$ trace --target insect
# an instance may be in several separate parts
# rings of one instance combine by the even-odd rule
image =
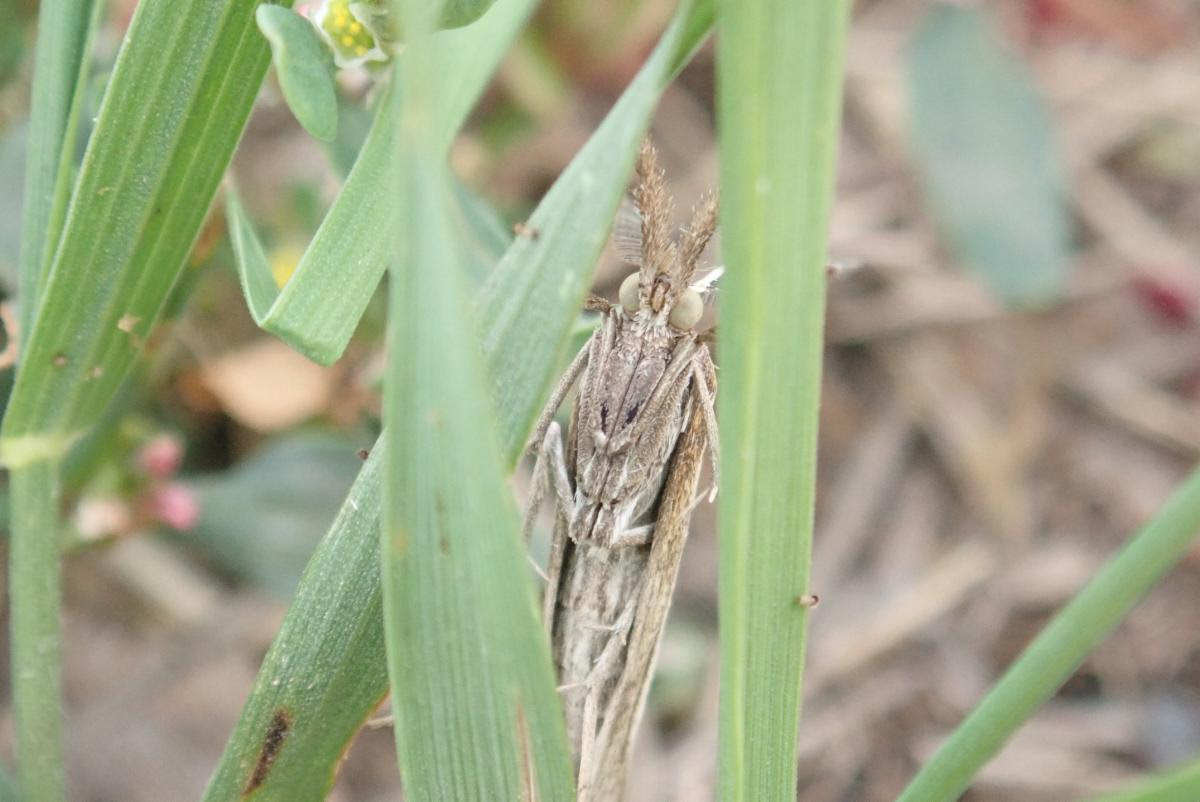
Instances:
[[[524,527],[528,536],[544,493],[552,492],[556,524],[548,566],[544,608],[576,770],[579,800],[608,800],[622,798],[632,737],[642,710],[686,535],[706,444],[713,464],[715,496],[718,440],[715,410],[716,372],[705,335],[694,330],[702,315],[707,283],[692,281],[701,255],[716,229],[717,204],[711,195],[696,208],[691,222],[677,241],[670,228],[671,203],[654,149],[647,142],[639,154],[634,202],[639,215],[616,225],[613,239],[621,256],[639,268],[620,285],[618,305],[593,297],[587,306],[603,313],[602,322],[559,381],[536,425],[529,446],[538,453]],[[577,381],[579,388],[565,440],[553,416]]]

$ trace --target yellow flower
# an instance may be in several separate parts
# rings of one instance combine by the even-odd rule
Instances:
[[[372,7],[368,4],[351,0],[325,0],[312,16],[313,22],[333,51],[337,64],[341,67],[357,67],[369,62],[386,62],[390,57],[383,48],[375,31],[371,28]]]

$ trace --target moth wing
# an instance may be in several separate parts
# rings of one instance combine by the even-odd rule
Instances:
[[[622,797],[632,740],[644,708],[648,688],[677,576],[691,516],[693,501],[707,439],[707,433],[698,399],[694,399],[688,423],[672,457],[659,508],[650,555],[627,648],[627,660],[611,698],[622,701],[609,714],[597,739],[603,754],[598,764],[604,768],[597,777],[585,778],[595,792],[591,799],[614,799]],[[630,739],[624,742],[614,742],[623,735]]]
[[[621,202],[614,224],[612,237],[614,248],[619,258],[628,264],[640,266],[643,260],[642,217],[631,199],[627,195]]]

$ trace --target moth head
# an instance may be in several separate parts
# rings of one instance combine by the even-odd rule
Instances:
[[[663,282],[661,298],[658,309],[654,309],[654,301],[659,294],[652,289],[648,306],[654,312],[660,311],[665,303],[670,305],[667,311],[667,321],[673,328],[683,331],[691,330],[699,321],[703,313],[704,303],[700,293],[691,287],[686,287],[678,294],[671,293],[668,282]],[[639,283],[640,274],[635,272],[626,277],[620,286],[618,296],[620,304],[628,314],[634,314],[642,307],[642,302]]]

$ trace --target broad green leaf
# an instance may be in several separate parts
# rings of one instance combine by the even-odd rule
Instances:
[[[260,5],[256,13],[256,23],[271,47],[272,59],[284,98],[297,120],[309,134],[320,140],[331,141],[336,137],[338,117],[337,98],[333,78],[333,62],[330,53],[309,20],[286,7],[270,5]]]
[[[11,468],[60,455],[98,418],[127,373],[176,280],[242,130],[269,61],[268,47],[254,26],[255,1],[147,0],[139,4],[118,59],[83,163],[37,317],[0,434],[0,459]]]
[[[1129,541],[1047,625],[924,766],[902,794],[899,802],[951,802],[962,795],[978,771],[993,757],[1024,722],[1061,687],[1082,662],[1163,576],[1188,554],[1200,532],[1200,470],[1196,468],[1152,519]]]
[[[29,146],[25,177],[19,276],[19,325],[23,344],[28,341],[49,263],[61,232],[62,218],[69,193],[77,127],[76,122],[83,93],[80,89],[86,71],[89,46],[101,3],[91,0],[48,0],[40,5],[33,81],[30,97]]]
[[[384,399],[385,486],[381,552],[384,622],[397,748],[406,798],[415,800],[572,799],[574,785],[553,670],[496,431],[468,291],[467,254],[453,223],[451,185],[443,158],[445,145],[431,124],[441,83],[430,16],[420,25],[425,0],[398,1],[409,24],[397,117],[395,255],[390,271],[388,354]]]
[[[284,599],[290,598],[305,566],[349,490],[361,464],[356,447],[346,437],[327,432],[304,432],[277,438],[233,468],[210,476],[190,477],[187,482],[199,501],[200,518],[182,542],[208,555],[227,570],[252,581]]]
[[[258,802],[318,802],[325,799],[350,740],[387,693],[378,552],[382,449],[377,446],[365,463],[330,530],[315,551],[280,630],[261,667],[249,699],[203,798],[207,802],[248,799]]]
[[[1062,289],[1068,265],[1071,232],[1061,168],[1055,152],[1049,113],[1035,92],[1028,72],[1001,49],[976,8],[942,3],[931,8],[909,49],[907,67],[911,106],[912,143],[929,200],[948,237],[970,267],[1003,301],[1015,305],[1037,305],[1053,300]]]
[[[262,328],[276,335],[319,364],[330,364],[340,358],[386,269],[392,240],[387,234],[397,209],[390,188],[394,135],[394,109],[391,91],[378,105],[374,124],[350,175],[288,283],[278,291],[271,280],[255,276],[258,266],[243,264],[239,266],[253,317]],[[447,147],[534,6],[536,0],[500,0],[477,23],[463,29],[436,33],[438,64],[442,81],[434,109],[434,136],[442,150]]]
[[[826,243],[839,129],[843,47],[849,2],[768,2],[719,4],[718,115],[721,156],[722,247],[727,266],[721,297],[719,405],[722,447],[722,503],[719,510],[721,679],[719,797],[729,802],[795,798],[797,726],[808,614],[803,599],[808,594],[823,337]]]
[[[324,791],[314,790],[303,767],[311,764],[331,773],[356,730],[374,704],[386,691],[378,583],[374,583],[374,595],[364,594],[355,580],[365,571],[361,559],[370,560],[377,579],[380,511],[379,470],[363,469],[346,503],[362,515],[340,518],[311,561],[281,631],[266,658],[254,690],[205,798],[210,802],[235,797],[248,782],[271,721],[273,706],[272,688],[283,686],[307,691],[291,697],[296,720],[326,717],[327,728],[297,731],[284,742],[279,760],[290,754],[287,764],[277,762],[262,789],[260,798],[303,800],[317,798]],[[533,339],[565,341],[573,335],[579,301],[560,293],[557,282],[542,282],[530,288],[525,299],[530,308],[561,306],[564,323],[558,330],[530,330],[517,317],[497,332],[483,354],[491,374],[502,378],[499,355],[528,348]],[[708,33],[712,15],[710,3],[682,5],[672,28],[642,71],[654,76],[659,91]],[[638,95],[638,102],[620,101],[576,160],[594,160],[603,149],[592,142],[611,140],[613,130],[644,130],[657,97],[643,98],[645,78],[640,75],[625,93]],[[510,471],[520,457],[528,429],[545,399],[511,394],[513,398],[525,398],[526,408],[508,416],[500,431],[505,465]],[[616,163],[600,160],[591,176],[593,190],[620,193],[628,177]],[[327,710],[307,700],[321,698],[331,686],[354,689],[353,698],[331,720]],[[494,319],[505,301],[494,291],[475,294],[476,314],[480,320]],[[542,212],[547,222],[538,237],[553,235],[548,225],[573,225],[571,214]],[[342,655],[338,662],[284,658],[298,650]],[[532,351],[530,360],[545,359],[544,372],[553,372],[557,348]],[[584,233],[588,240],[605,237],[610,220],[597,215],[591,219],[597,231]],[[354,612],[355,616],[317,614],[318,604]],[[581,170],[568,168],[558,181],[580,181]],[[572,259],[573,271],[591,271],[592,264]],[[349,642],[342,637],[347,630],[355,634]],[[374,466],[380,444],[367,467]],[[663,51],[670,56],[665,73]],[[638,138],[631,137],[631,154]],[[326,544],[337,541],[336,550]]]
[[[1200,798],[1200,758],[1187,763],[1135,781],[1127,787],[1117,791],[1089,798],[1086,802],[1194,802]]]

